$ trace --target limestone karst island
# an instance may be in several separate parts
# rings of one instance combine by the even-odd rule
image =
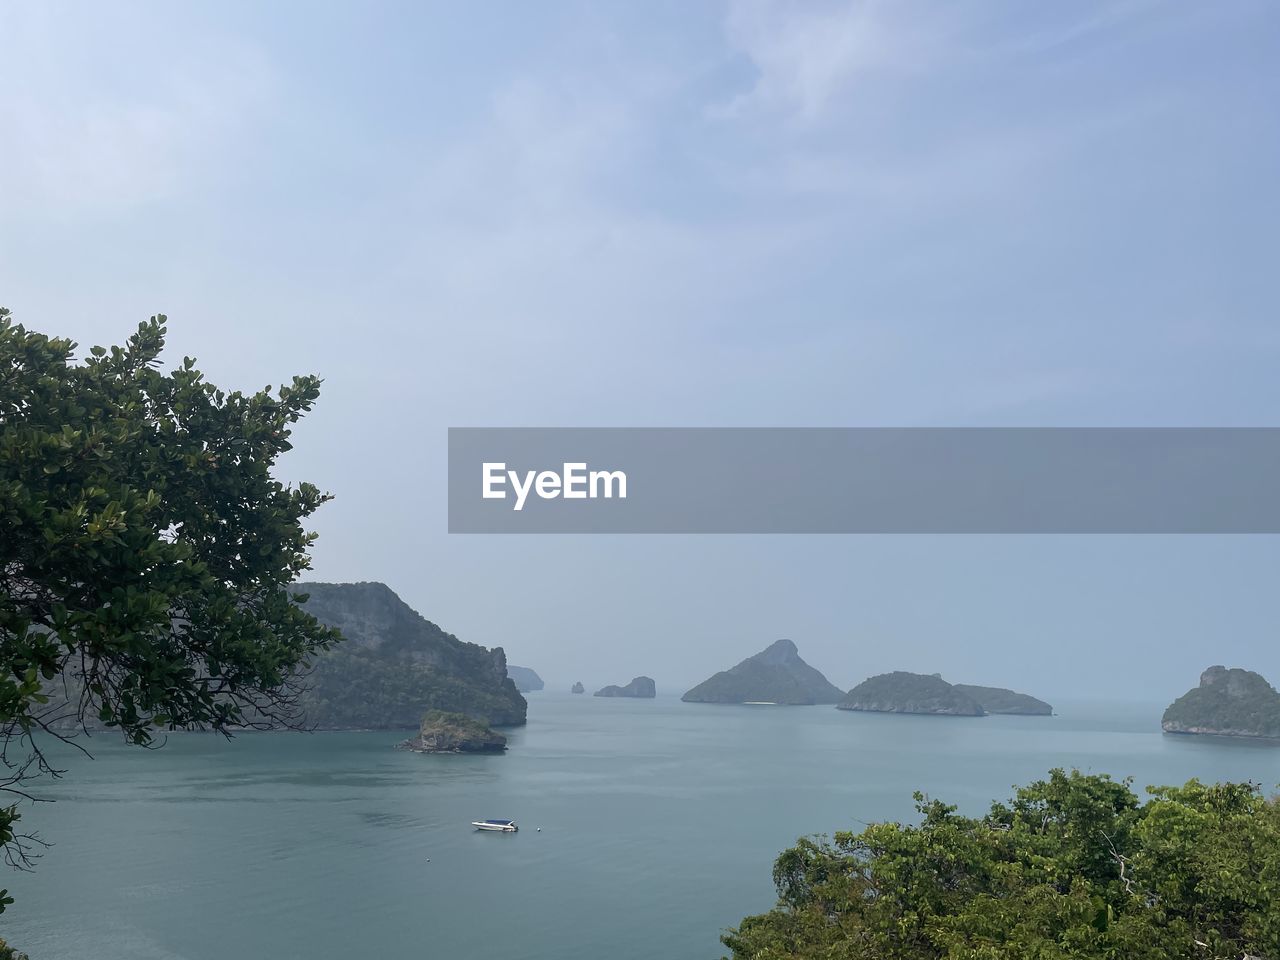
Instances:
[[[728,669],[714,675],[685,693],[682,698],[685,702],[730,704],[734,703],[817,704],[834,704],[842,698],[842,692],[800,657],[795,643],[788,639],[779,639],[763,650]]]
[[[656,684],[652,678],[641,676],[633,678],[627,685],[608,685],[596,691],[593,696],[611,698],[634,698],[651,699],[656,696]]]
[[[1207,668],[1201,675],[1199,684],[1169,705],[1162,718],[1162,728],[1165,733],[1262,739],[1280,741],[1280,694],[1259,674],[1248,670],[1217,665]]]

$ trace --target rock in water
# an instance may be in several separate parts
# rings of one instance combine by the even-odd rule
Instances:
[[[506,750],[506,738],[483,723],[461,714],[432,710],[424,716],[417,736],[401,742],[396,748],[421,753],[499,753]]]
[[[507,664],[507,674],[515,683],[518,690],[522,693],[544,690],[545,683],[535,671],[529,668]]]
[[[383,583],[303,583],[293,589],[309,596],[303,608],[326,624],[339,629],[346,640],[318,657],[301,704],[307,723],[321,729],[416,729],[424,713],[430,709],[459,713],[496,725],[525,724],[527,704],[508,675],[504,651],[461,641],[419,615]]]
[[[1280,694],[1258,673],[1238,668],[1228,669],[1218,664],[1204,670],[1199,685],[1172,703],[1162,717],[1162,728],[1166,733],[1280,739]]]
[[[837,703],[844,694],[814,668],[800,658],[796,646],[791,640],[783,639],[777,641],[764,650],[729,669],[716,674],[683,695],[682,699],[687,702],[718,703],[741,703],[756,702],[801,705]]]
[[[989,714],[1026,715],[1051,716],[1053,711],[1052,705],[1029,695],[1002,688],[963,684],[953,684],[954,689],[967,695],[977,702]]]
[[[852,689],[837,705],[838,709],[858,711],[963,716],[983,716],[985,712],[982,706],[970,696],[937,676],[896,671],[870,678]]]
[[[571,689],[571,693],[576,694],[581,694],[585,693],[585,688],[581,682],[575,682]]]
[[[641,676],[635,678],[625,686],[609,685],[595,692],[593,696],[602,697],[654,698],[656,694],[656,685],[654,680],[648,677]]]

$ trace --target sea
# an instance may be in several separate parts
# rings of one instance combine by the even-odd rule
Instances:
[[[912,821],[916,789],[975,814],[1056,766],[1133,778],[1136,788],[1188,780],[1252,780],[1271,790],[1280,782],[1280,747],[1252,742],[1162,735],[1159,704],[1057,703],[1058,716],[962,718],[851,713],[826,707],[688,705],[669,695],[650,700],[608,699],[544,691],[529,694],[528,726],[507,731],[509,752],[490,756],[419,755],[392,749],[406,734],[393,732],[250,733],[228,741],[210,734],[172,734],[160,749],[139,749],[102,733],[87,741],[94,758],[62,754],[65,776],[42,791],[51,801],[25,810],[24,821],[51,843],[33,872],[0,876],[16,901],[0,919],[0,936],[38,960],[499,960],[693,960],[721,958],[720,931],[774,904],[770,872],[775,856],[801,836],[857,829],[874,820]],[[521,829],[513,834],[476,832],[472,819],[513,818]]]

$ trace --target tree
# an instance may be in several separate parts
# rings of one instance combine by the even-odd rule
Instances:
[[[780,901],[769,913],[748,918],[721,938],[737,960],[779,960],[783,958],[871,960],[1067,960],[1280,957],[1280,807],[1251,784],[1205,785],[1193,780],[1182,787],[1150,788],[1151,799],[1142,805],[1125,781],[1053,770],[1048,778],[1018,790],[1011,803],[996,803],[984,818],[959,817],[955,808],[916,794],[919,826],[882,822],[857,833],[836,833],[834,840],[804,839],[777,859],[773,874]]]
[[[318,398],[320,379],[300,376],[276,392],[224,392],[206,381],[190,357],[169,374],[157,370],[166,332],[164,316],[151,317],[122,347],[93,347],[85,359],[74,358],[75,343],[27,330],[0,308],[0,755],[8,774],[0,788],[28,798],[27,780],[53,770],[40,745],[43,734],[66,738],[88,720],[119,729],[130,743],[149,745],[157,729],[203,728],[227,734],[242,727],[297,723],[297,682],[313,656],[339,638],[296,604],[285,587],[309,567],[308,549],[314,538],[301,523],[329,498],[312,485],[284,486],[270,473],[278,455],[290,449],[290,430]],[[16,833],[17,803],[0,812],[0,842],[11,865],[27,865],[32,838]]]

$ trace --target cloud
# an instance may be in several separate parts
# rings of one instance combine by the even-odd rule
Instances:
[[[919,69],[927,55],[928,39],[923,30],[904,30],[902,24],[891,22],[889,9],[871,0],[855,0],[819,6],[802,5],[773,0],[732,0],[725,23],[727,43],[749,60],[757,73],[752,87],[716,110],[721,116],[740,117],[756,113],[787,116],[805,125],[817,121],[860,77]]]
[[[603,71],[590,83],[524,75],[495,86],[486,111],[476,116],[469,130],[423,154],[416,176],[400,201],[410,217],[397,256],[404,274],[428,280],[434,301],[474,312],[479,305],[500,324],[518,326],[537,316],[540,332],[598,326],[606,316],[611,326],[631,317],[652,331],[700,304],[733,298],[744,277],[778,261],[795,242],[797,232],[777,229],[775,224],[700,218],[644,192],[654,187],[651,159],[662,130],[662,112],[678,82],[642,65],[635,70]]]
[[[8,7],[0,16],[0,34],[7,40],[0,95],[0,126],[7,146],[0,150],[0,215],[34,214],[43,220],[114,214],[195,190],[226,161],[229,148],[257,118],[273,87],[271,73],[258,51],[243,43],[144,19],[150,12],[31,5]]]
[[[1165,7],[1167,0],[1118,0],[1112,3],[1105,4],[1095,11],[1074,17],[1062,24],[1020,36],[1002,46],[997,46],[993,52],[1005,52],[1013,54],[1042,55],[1057,48],[1093,38],[1098,34],[1109,32],[1129,25]]]

